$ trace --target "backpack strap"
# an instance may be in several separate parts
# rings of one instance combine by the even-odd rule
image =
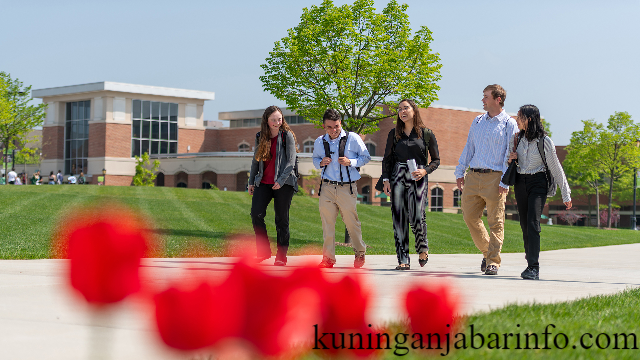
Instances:
[[[325,152],[325,157],[330,157],[331,155],[330,147],[328,142],[326,141],[325,136],[324,134],[322,137],[323,145]],[[326,170],[326,166],[327,165],[323,166],[318,194],[318,196],[320,196],[322,188],[323,182],[323,177]]]
[[[350,136],[351,132],[347,132],[345,137],[341,137],[339,144],[339,157],[344,157],[345,150],[347,141],[349,136]],[[350,175],[350,171],[347,167],[346,170],[349,182],[350,190],[350,194],[353,195],[352,182]],[[342,170],[340,166],[340,170],[341,180],[342,182]]]
[[[546,160],[545,152],[544,147],[544,139],[545,137],[538,139],[538,143],[537,146],[544,165],[546,169],[547,170],[548,170],[548,166]]]
[[[428,164],[429,157],[428,156],[428,150],[430,139],[432,132],[430,129],[425,127],[425,128],[422,129],[423,131],[422,137],[423,139],[425,150],[425,157]]]
[[[547,179],[548,185],[547,184],[548,187],[553,186],[552,183],[552,175],[548,167],[545,154],[544,145],[544,139],[547,137],[545,136],[538,140],[538,142],[537,146],[544,165],[545,167],[545,175]]]

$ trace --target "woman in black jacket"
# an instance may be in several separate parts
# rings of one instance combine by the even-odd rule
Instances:
[[[257,254],[256,262],[261,262],[271,257],[271,252],[264,219],[268,205],[274,198],[275,221],[277,236],[277,252],[274,266],[284,266],[287,262],[286,256],[289,244],[289,210],[294,193],[298,191],[297,178],[294,171],[297,149],[295,136],[286,122],[281,110],[276,106],[270,106],[263,113],[260,132],[256,134],[255,150],[250,173],[248,191],[253,196],[251,212],[252,222],[256,236]]]
[[[428,261],[428,250],[427,229],[425,215],[428,193],[428,184],[427,175],[436,170],[440,163],[438,148],[435,136],[424,124],[419,114],[419,110],[414,101],[405,99],[399,103],[396,127],[389,132],[382,167],[383,188],[386,195],[390,196],[396,249],[398,263],[397,270],[409,270],[410,266],[409,249],[409,224],[415,236],[415,248],[419,256],[419,263],[422,268]],[[418,169],[410,173],[408,163],[414,159]],[[431,159],[428,163],[427,149]]]

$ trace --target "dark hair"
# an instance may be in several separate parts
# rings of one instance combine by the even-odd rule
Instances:
[[[491,91],[492,96],[494,100],[499,97],[501,98],[500,105],[502,107],[504,107],[504,103],[506,99],[506,90],[501,86],[497,84],[493,84],[486,87],[483,92],[486,91]]]
[[[50,176],[54,174],[54,171],[51,171],[50,174]]]
[[[255,153],[255,157],[256,161],[267,161],[271,160],[271,155],[270,150],[271,146],[270,137],[270,129],[268,123],[268,118],[276,111],[280,113],[282,117],[282,123],[279,129],[286,132],[291,132],[294,138],[294,143],[297,144],[297,141],[295,135],[288,125],[283,114],[281,109],[277,106],[273,105],[266,108],[262,116],[261,124],[261,128],[258,146]]]
[[[339,112],[333,109],[327,109],[323,116],[323,122],[324,124],[325,120],[336,121],[340,121],[343,119],[342,118]]]
[[[528,119],[528,124],[526,129],[521,131],[519,135],[526,137],[527,141],[532,141],[535,139],[540,139],[547,135],[546,134],[544,127],[542,123],[539,110],[536,106],[529,104],[520,107],[518,113],[518,118]]]
[[[422,138],[423,134],[422,128],[426,128],[423,122],[420,115],[418,107],[413,100],[407,99],[403,99],[397,103],[407,102],[412,108],[414,113],[413,120],[413,128],[416,132],[419,138]],[[395,135],[396,139],[400,139],[401,135],[404,130],[405,123],[399,118],[399,112],[396,119],[396,126]]]

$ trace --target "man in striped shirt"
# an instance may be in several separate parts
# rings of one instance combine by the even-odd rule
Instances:
[[[503,111],[506,92],[500,85],[494,84],[486,87],[483,92],[483,108],[488,112],[475,118],[470,128],[467,141],[455,171],[458,189],[462,190],[462,209],[466,223],[476,246],[483,254],[481,269],[486,275],[496,275],[501,262],[500,254],[504,237],[504,216],[506,195],[509,191],[509,187],[501,182],[502,177],[507,168],[507,161],[510,154],[514,136],[518,131],[517,122]],[[488,234],[481,218],[486,205],[487,211],[487,219],[490,230]]]

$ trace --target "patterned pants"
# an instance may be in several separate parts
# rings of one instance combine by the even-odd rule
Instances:
[[[417,253],[424,252],[428,252],[427,225],[425,219],[425,212],[427,203],[428,189],[428,181],[426,176],[418,181],[412,180],[411,175],[406,164],[402,163],[396,163],[392,178],[390,179],[391,191],[391,203],[392,217],[394,229],[394,236],[397,256],[399,264],[410,264],[409,251],[409,224],[415,236],[415,248]]]

